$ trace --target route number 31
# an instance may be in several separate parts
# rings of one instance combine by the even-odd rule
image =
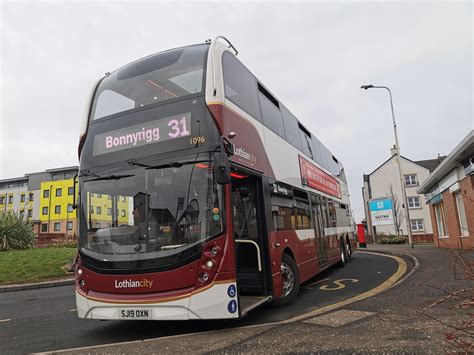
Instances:
[[[190,135],[190,133],[187,129],[186,124],[186,117],[184,117],[180,120],[174,119],[170,121],[169,121],[168,125],[171,129],[172,131],[168,133],[169,137],[174,138],[186,136]]]

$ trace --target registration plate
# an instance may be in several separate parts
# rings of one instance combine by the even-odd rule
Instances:
[[[134,308],[126,308],[122,309],[119,309],[119,319],[152,319],[152,309]]]

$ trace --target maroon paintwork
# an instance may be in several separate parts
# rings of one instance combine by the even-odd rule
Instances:
[[[204,246],[201,259],[174,270],[143,274],[119,275],[99,274],[83,267],[81,261],[77,261],[77,267],[83,270],[82,276],[78,276],[76,271],[76,289],[82,294],[90,298],[111,302],[133,301],[137,303],[149,301],[160,302],[189,296],[190,294],[209,287],[215,282],[230,282],[235,281],[235,266],[233,252],[233,243],[228,242],[225,234],[210,241]],[[131,287],[117,288],[116,284],[124,281],[122,280],[142,281],[144,287]],[[210,251],[215,245],[220,251],[215,257]],[[205,272],[209,275],[209,279],[205,281],[201,280],[200,275]],[[206,266],[207,260],[212,260],[215,266],[211,269]],[[84,280],[85,284],[82,288],[79,283],[80,279]]]

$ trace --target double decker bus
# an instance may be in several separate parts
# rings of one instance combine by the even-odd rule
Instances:
[[[220,35],[213,41],[166,51],[143,58],[105,75],[94,87],[87,107],[78,149],[80,169],[77,179],[79,240],[76,264],[76,303],[79,317],[91,319],[136,319],[175,320],[240,318],[264,302],[284,305],[294,301],[302,283],[334,264],[345,264],[356,246],[346,179],[342,164],[237,58],[237,49],[226,39]]]

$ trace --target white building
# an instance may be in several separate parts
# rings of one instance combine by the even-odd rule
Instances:
[[[396,161],[396,151],[393,147],[391,150],[391,157],[369,174],[364,174],[364,186],[362,189],[365,213],[369,234],[384,235],[408,234],[408,225],[410,226],[414,237],[414,241],[427,241],[431,240],[433,233],[429,209],[425,204],[423,195],[416,192],[419,186],[442,161],[445,157],[439,157],[436,159],[417,161],[413,161],[402,156],[401,163],[409,211],[410,211],[410,223],[408,224],[404,213],[402,194],[398,169]],[[371,221],[369,210],[369,200],[387,199],[392,199],[394,224],[373,227]]]

